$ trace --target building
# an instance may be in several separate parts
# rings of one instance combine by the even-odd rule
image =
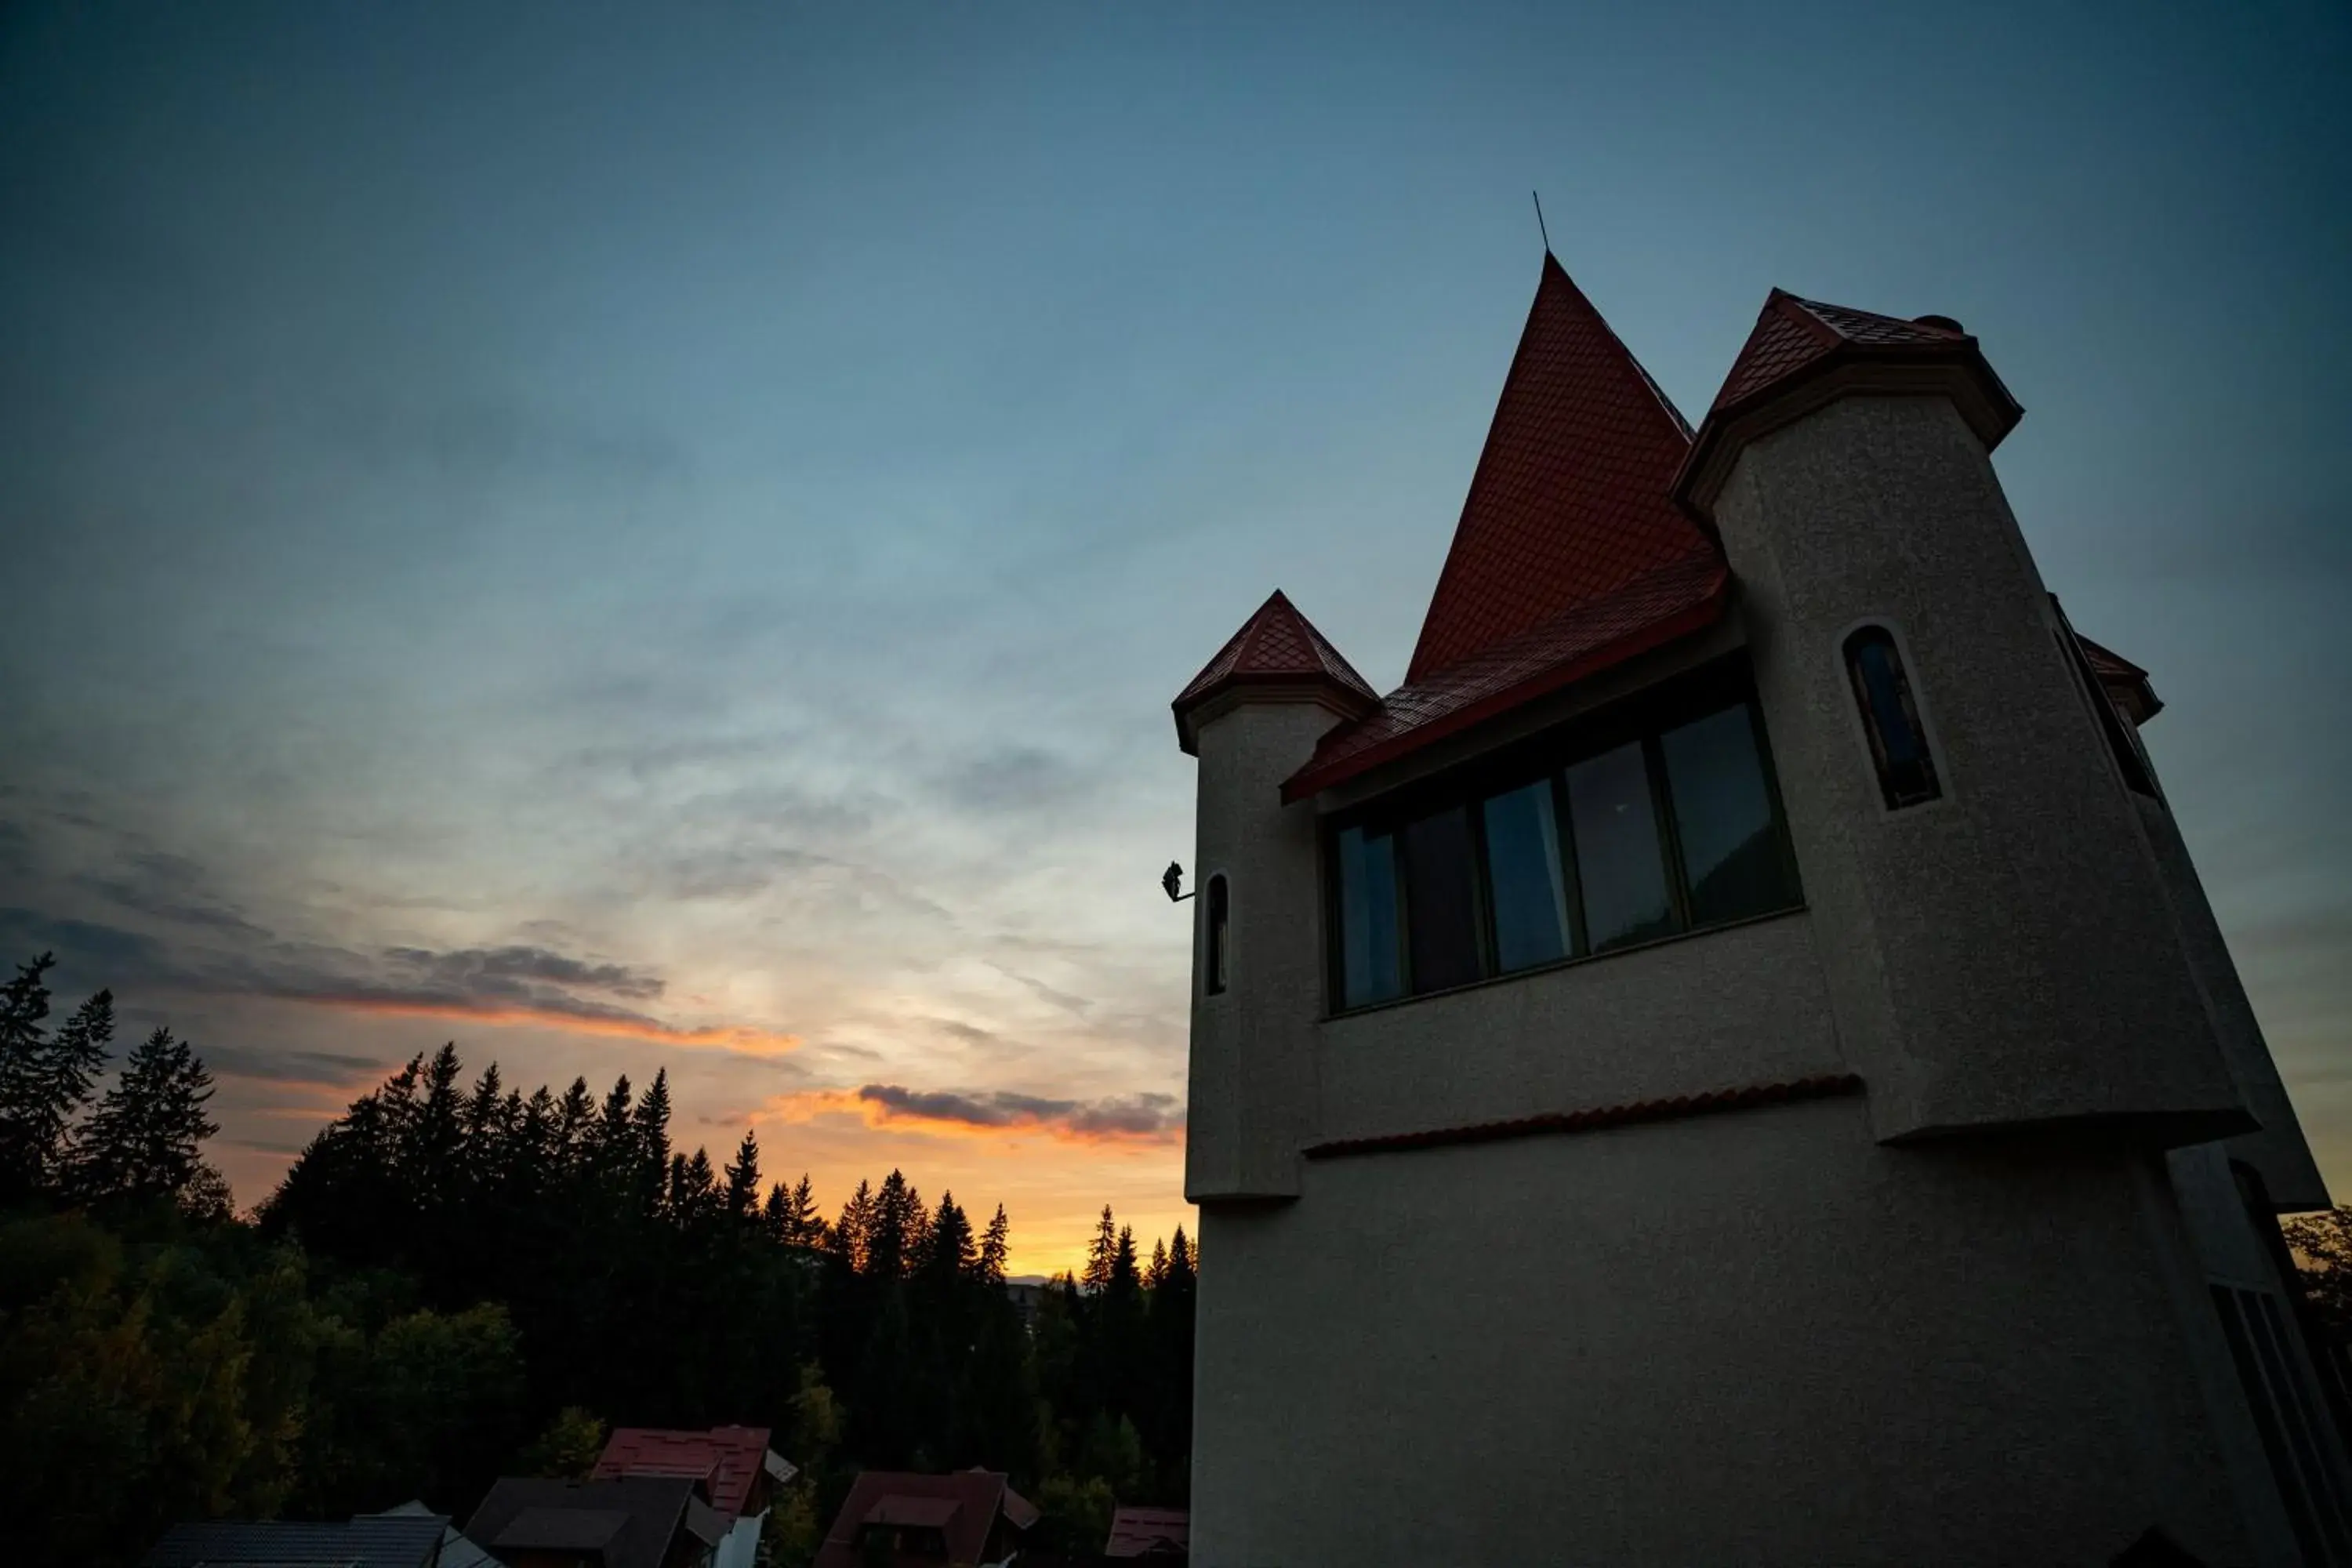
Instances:
[[[866,1471],[857,1476],[814,1559],[814,1568],[874,1568],[874,1564],[997,1564],[1010,1560],[1040,1517],[1037,1509],[1012,1489],[1005,1474],[977,1468],[947,1474]]]
[[[697,1481],[687,1477],[625,1477],[584,1480],[504,1478],[496,1483],[466,1525],[465,1535],[510,1568],[713,1568],[718,1551],[729,1538],[732,1520],[705,1502]]]
[[[702,1500],[727,1519],[730,1531],[717,1552],[713,1568],[751,1568],[774,1489],[789,1483],[798,1470],[769,1447],[770,1429],[730,1425],[701,1431],[624,1427],[614,1430],[592,1472],[592,1479],[610,1479],[626,1476],[682,1478],[693,1481]]]
[[[1381,696],[1277,593],[1175,700],[1179,742],[1199,760],[1187,1183],[1202,1230],[1191,1521],[1202,1564],[2103,1562],[2161,1538],[2210,1563],[2352,1563],[2337,1392],[2314,1375],[2274,1216],[2329,1201],[2136,730],[2158,707],[2145,671],[2079,637],[2040,577],[1989,458],[2021,414],[1972,336],[1947,318],[1896,319],[1771,294],[1706,418],[1691,429],[1549,256],[1402,688]]]
[[[1186,1509],[1117,1506],[1102,1555],[1108,1558],[1151,1558],[1161,1563],[1184,1559],[1188,1552],[1189,1521]]]
[[[405,1512],[356,1517],[344,1523],[219,1521],[173,1525],[142,1560],[142,1568],[439,1568],[446,1560],[442,1549],[446,1518],[425,1512]]]

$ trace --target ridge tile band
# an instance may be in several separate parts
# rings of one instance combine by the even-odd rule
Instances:
[[[1861,1093],[1864,1086],[1859,1075],[1847,1073],[1818,1076],[1681,1096],[1476,1124],[1328,1142],[1305,1148],[1305,1157],[1318,1160],[1486,1142],[1550,1134],[1577,1133]]]

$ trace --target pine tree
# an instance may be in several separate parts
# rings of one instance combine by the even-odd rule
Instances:
[[[870,1257],[869,1242],[874,1215],[874,1197],[869,1184],[862,1178],[856,1190],[845,1204],[833,1232],[834,1250],[852,1272],[863,1275],[868,1270]]]
[[[732,1162],[725,1167],[724,1207],[730,1215],[739,1218],[756,1217],[758,1211],[760,1172],[758,1145],[755,1130],[747,1130]]]
[[[980,1247],[978,1258],[978,1276],[984,1284],[1000,1287],[1004,1283],[1006,1263],[1009,1251],[1009,1223],[1005,1210],[1000,1202],[987,1227]]]
[[[198,1178],[201,1142],[219,1130],[203,1110],[214,1092],[210,1075],[188,1045],[160,1026],[131,1054],[116,1083],[106,1092],[77,1142],[77,1187],[91,1199],[118,1196],[179,1198]]]
[[[977,1268],[978,1255],[969,1218],[947,1191],[942,1196],[921,1249],[921,1272],[932,1280],[941,1283],[971,1276]]]
[[[1097,1294],[1108,1286],[1118,1248],[1118,1233],[1111,1207],[1107,1204],[1102,1210],[1097,1230],[1090,1241],[1087,1264],[1080,1282],[1088,1294]]]
[[[1169,1266],[1168,1251],[1164,1240],[1155,1238],[1151,1258],[1143,1277],[1147,1289],[1157,1290],[1166,1279]]]
[[[16,976],[0,990],[0,1198],[55,1185],[60,1177],[70,1121],[90,1097],[95,1077],[108,1052],[113,1032],[112,997],[107,990],[89,997],[53,1036],[42,1026],[49,1012],[50,994],[44,976],[54,962],[47,952],[17,969]]]
[[[809,1174],[804,1172],[793,1191],[789,1214],[789,1229],[785,1239],[792,1244],[811,1247],[820,1247],[825,1244],[827,1226],[816,1206]]]
[[[666,1068],[657,1069],[656,1079],[638,1101],[631,1119],[637,1159],[647,1208],[657,1207],[663,1182],[672,1160],[668,1129],[672,1112]]]

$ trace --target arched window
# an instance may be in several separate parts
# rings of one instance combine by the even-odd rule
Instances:
[[[1856,630],[1846,639],[1843,649],[1847,670],[1877,772],[1885,806],[1897,809],[1937,799],[1941,794],[1937,772],[1912,689],[1893,635],[1883,626],[1872,626]]]
[[[1209,879],[1205,893],[1206,943],[1203,970],[1203,988],[1206,994],[1219,994],[1226,990],[1228,979],[1229,922],[1229,900],[1226,879],[1222,874]]]

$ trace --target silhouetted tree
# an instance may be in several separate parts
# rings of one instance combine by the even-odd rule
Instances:
[[[159,1026],[132,1052],[116,1082],[108,1089],[75,1142],[73,1185],[89,1198],[163,1198],[177,1202],[197,1182],[203,1142],[219,1130],[204,1109],[214,1093],[210,1074],[187,1043]]]

